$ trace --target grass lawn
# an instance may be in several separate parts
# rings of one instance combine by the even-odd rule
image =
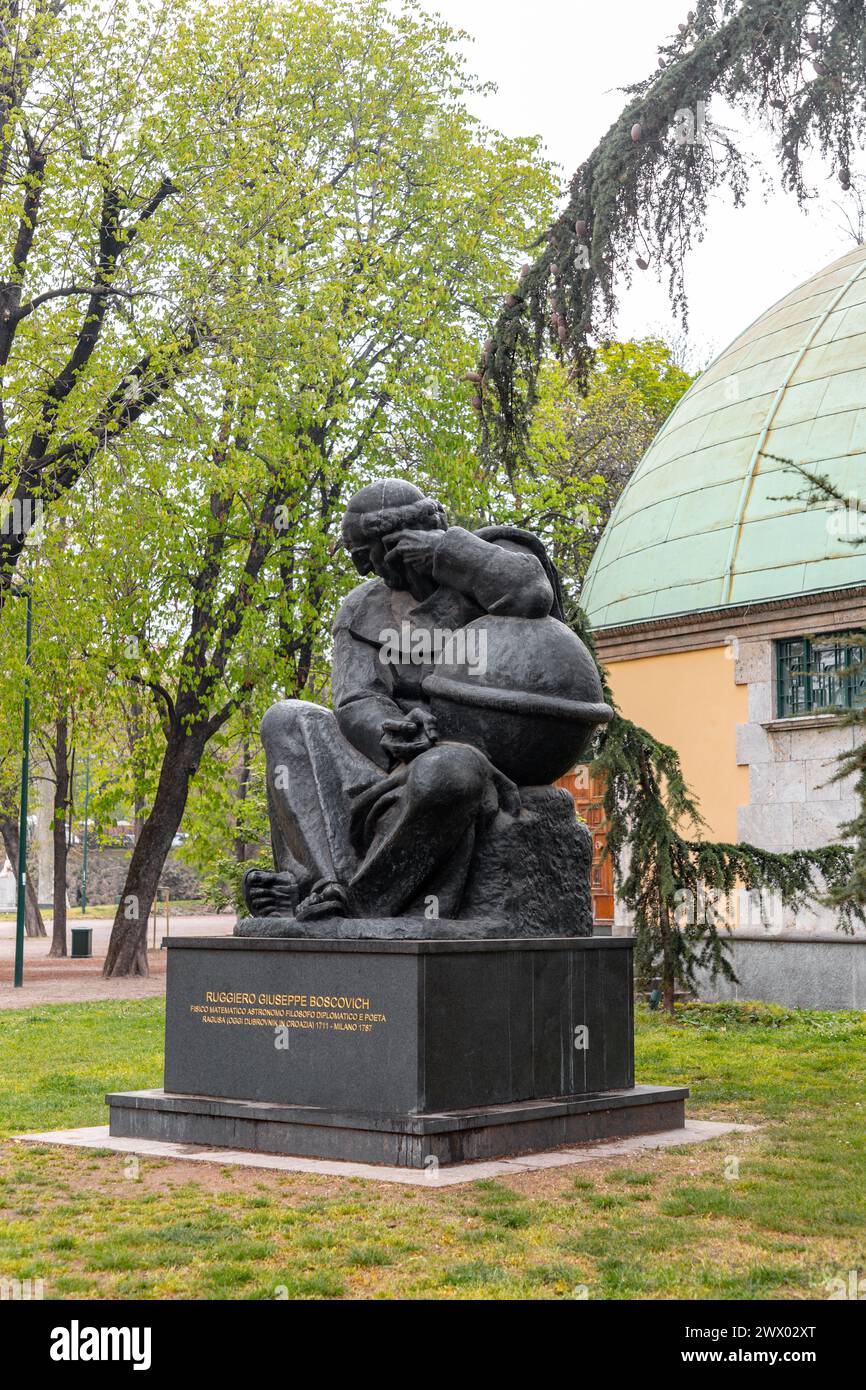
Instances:
[[[680,1008],[673,1024],[643,1010],[638,1013],[637,1075],[644,1082],[687,1083],[692,1089],[690,1115],[758,1123],[761,1130],[692,1146],[630,1156],[627,1166],[610,1160],[445,1189],[423,1188],[145,1160],[107,1153],[16,1146],[5,1139],[10,1133],[105,1123],[104,1091],[160,1085],[162,1061],[162,1000],[4,1010],[0,1024],[0,1278],[43,1278],[46,1297],[261,1298],[706,1298],[747,1299],[827,1297],[826,1281],[866,1267],[866,1014],[789,1011],[766,1005],[696,1005]]]

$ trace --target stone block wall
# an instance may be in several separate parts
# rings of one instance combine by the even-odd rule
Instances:
[[[735,681],[748,687],[748,722],[737,727],[737,763],[749,770],[749,803],[737,809],[738,838],[775,851],[818,848],[838,838],[839,825],[857,815],[858,805],[852,779],[833,781],[838,754],[853,747],[854,731],[830,714],[782,720],[776,718],[775,650],[773,640],[739,640],[736,652]],[[773,923],[776,929],[833,930],[836,915],[824,908],[793,913],[779,909]]]
[[[735,984],[721,979],[711,980],[707,972],[698,977],[698,995],[708,1001],[763,1000],[793,1007],[828,1009],[866,1009],[866,936],[849,937],[839,933],[790,931],[774,936],[745,930],[732,936],[730,959],[737,977]]]

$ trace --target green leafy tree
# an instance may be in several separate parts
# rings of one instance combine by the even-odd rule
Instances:
[[[50,640],[46,641],[34,603],[31,663],[26,665],[24,591],[34,587],[34,565],[29,565],[24,585],[16,589],[16,602],[10,604],[6,622],[0,630],[0,833],[3,849],[17,878],[19,848],[22,759],[22,729],[25,688],[30,701],[30,726],[29,741],[31,766],[54,732],[47,710],[54,692],[63,686],[68,672],[67,663],[55,661],[56,650]],[[28,936],[45,936],[46,932],[38,902],[34,862],[28,870],[25,894],[25,927]],[[65,954],[65,931],[62,951],[52,942],[52,954]],[[28,846],[28,864],[35,860],[33,843]],[[45,785],[39,785],[39,796],[46,795]],[[32,815],[35,801],[32,797],[29,808]]]
[[[4,497],[0,555],[0,610],[35,520],[79,480],[112,440],[121,436],[177,385],[203,347],[231,330],[236,293],[233,249],[261,234],[276,206],[243,192],[258,161],[247,159],[249,141],[239,138],[244,118],[243,73],[204,59],[204,16],[185,0],[145,0],[133,7],[120,0],[38,0],[27,6],[9,1],[0,5],[0,292],[0,496]]]
[[[255,864],[263,868],[273,867],[268,816],[264,762],[263,757],[256,755],[244,798],[234,810],[236,844],[227,844],[225,836],[215,842],[211,852],[202,866],[204,889],[209,902],[216,912],[233,907],[241,916],[244,912],[243,879],[248,869]],[[237,841],[242,843],[247,852],[243,858],[237,854]]]
[[[749,188],[750,162],[744,139],[712,118],[720,102],[743,116],[746,130],[757,118],[772,123],[781,182],[802,204],[811,194],[803,166],[813,151],[830,161],[840,188],[856,205],[857,191],[852,166],[866,134],[866,53],[861,0],[697,0],[677,32],[660,46],[657,66],[651,75],[627,88],[622,112],[573,174],[564,206],[535,247],[537,253],[507,297],[477,367],[486,382],[484,420],[488,445],[504,455],[522,451],[540,374],[550,348],[569,357],[584,380],[589,374],[595,343],[603,342],[624,285],[651,268],[667,279],[674,308],[686,318],[685,255],[703,234],[716,195],[726,192],[740,206]]]
[[[173,5],[171,43],[149,33],[154,56],[140,84],[125,80],[123,117],[114,111],[111,83],[99,90],[120,147],[145,148],[179,192],[165,197],[136,236],[148,339],[158,339],[157,305],[172,305],[171,323],[185,325],[170,353],[171,371],[156,394],[117,366],[139,324],[137,299],[131,326],[116,309],[117,342],[102,337],[56,416],[75,441],[97,442],[74,472],[79,486],[54,491],[44,553],[50,583],[85,655],[88,691],[99,687],[108,730],[139,729],[99,795],[138,804],[141,825],[110,941],[105,973],[145,972],[147,916],[166,855],[202,771],[196,809],[221,806],[233,749],[271,698],[311,694],[320,684],[333,606],[354,578],[337,544],[340,515],[350,492],[393,466],[395,440],[418,432],[431,398],[453,392],[480,326],[510,275],[516,247],[549,216],[554,188],[534,140],[506,140],[471,118],[465,101],[473,87],[446,26],[415,9],[365,0],[361,4]],[[123,415],[104,421],[102,389],[122,381]],[[438,483],[447,492],[467,462],[454,459]],[[100,57],[98,30],[86,50],[95,73]],[[101,61],[121,63],[112,35]],[[457,405],[470,425],[475,416],[464,395]],[[136,294],[117,269],[110,284]]]
[[[0,754],[0,853],[0,863],[5,853],[17,883],[20,841],[21,729],[7,726],[5,717],[0,716],[0,735],[4,752]],[[28,859],[25,892],[25,932],[28,937],[43,937],[47,934],[34,887]],[[20,719],[20,700],[9,709],[16,709]]]
[[[866,712],[862,709],[847,711],[840,722],[854,729],[854,743],[852,748],[839,756],[837,770],[832,780],[839,781],[853,779],[854,790],[859,801],[858,814],[839,828],[840,836],[852,842],[852,851],[847,873],[829,886],[825,901],[842,912],[862,916],[866,909]]]
[[[648,337],[641,340],[604,343],[596,352],[584,395],[580,398],[573,436],[574,469],[582,476],[594,475],[602,478],[605,487],[599,501],[598,536],[625,486],[659,429],[694,379],[675,359],[671,345],[658,337]]]

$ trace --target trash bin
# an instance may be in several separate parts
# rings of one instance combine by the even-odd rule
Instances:
[[[71,957],[86,958],[92,957],[92,927],[71,927]]]

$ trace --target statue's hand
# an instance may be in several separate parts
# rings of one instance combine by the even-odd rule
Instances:
[[[296,914],[297,920],[313,920],[330,917],[344,917],[349,915],[348,894],[347,889],[337,881],[320,879],[313,887],[310,893],[298,907]]]
[[[408,762],[438,742],[438,733],[434,716],[429,710],[419,707],[412,710],[404,720],[384,720],[381,745],[394,761]]]
[[[384,544],[389,556],[398,556],[406,566],[421,574],[432,575],[436,553],[444,537],[444,532],[440,530],[398,530],[384,537]]]
[[[500,808],[512,816],[520,815],[522,804],[519,790],[515,783],[497,769],[493,768],[493,781]]]
[[[300,889],[297,877],[288,871],[276,872],[250,868],[245,874],[243,886],[245,899],[248,907],[254,916],[293,916],[299,900]]]

